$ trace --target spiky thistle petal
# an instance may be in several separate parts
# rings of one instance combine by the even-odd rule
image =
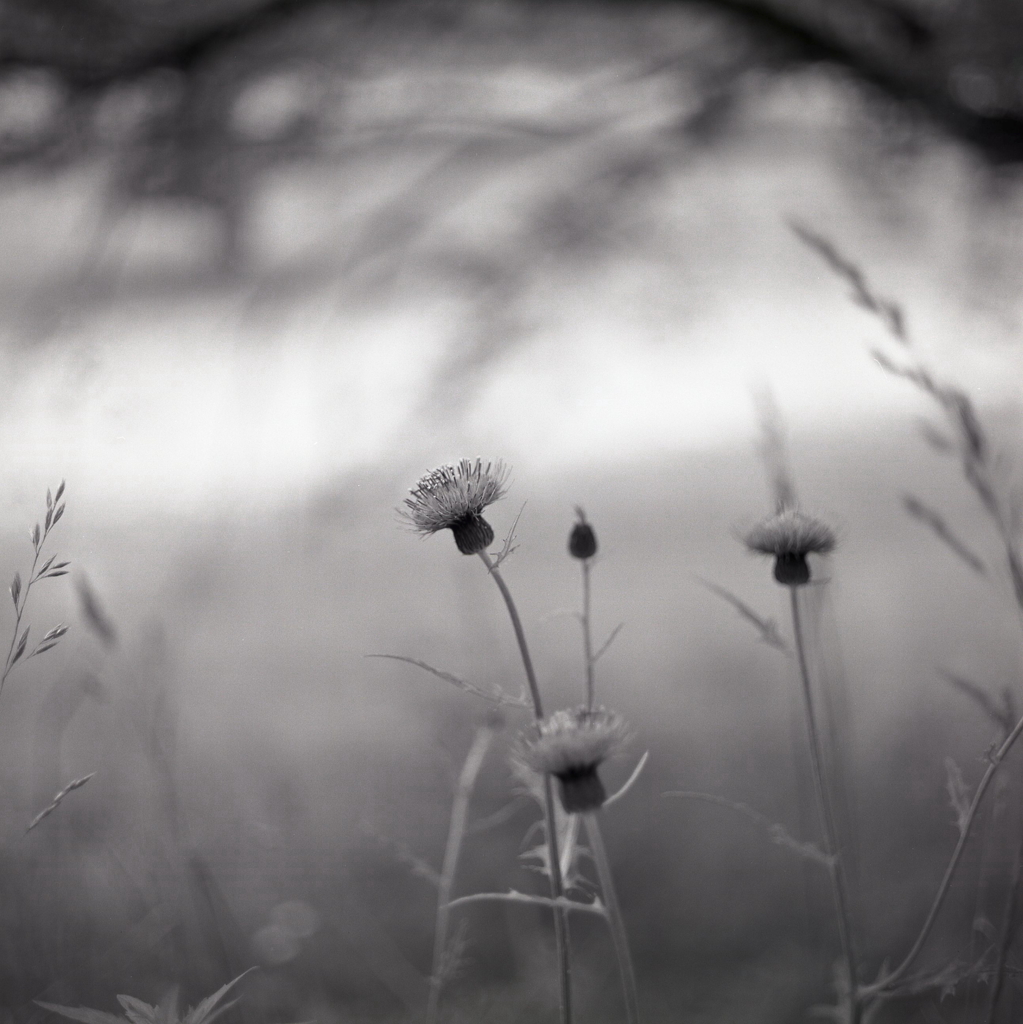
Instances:
[[[482,515],[482,510],[504,496],[508,470],[501,460],[485,463],[481,460],[462,459],[457,466],[449,465],[440,467],[423,476],[411,490],[398,514],[416,531],[427,537],[444,529],[451,529],[458,547],[463,554],[474,554],[486,549],[494,540],[494,531]]]
[[[598,809],[606,799],[606,792],[597,772],[601,764],[620,749],[629,736],[629,730],[619,715],[602,707],[590,709],[582,705],[576,708],[560,710],[529,727],[520,739],[516,752],[519,761],[536,773],[550,775],[558,780],[562,804],[567,813],[585,812]]]

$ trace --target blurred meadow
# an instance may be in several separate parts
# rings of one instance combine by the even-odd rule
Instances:
[[[854,920],[867,982],[910,945],[957,838],[947,758],[973,788],[998,728],[952,675],[1021,708],[1020,618],[999,541],[955,459],[928,443],[922,424],[945,429],[932,401],[872,358],[904,351],[797,230],[825,238],[906,316],[916,357],[971,400],[997,453],[997,481],[1014,509],[1021,422],[1023,71],[1019,11],[1006,0],[855,0],[836,12],[818,2],[308,2],[304,0],[1,0],[0,5],[0,371],[0,580],[26,573],[47,489],[66,479],[66,512],[46,544],[72,571],[33,588],[26,618],[36,636],[60,621],[72,626],[56,648],[15,667],[0,699],[0,1014],[10,1024],[58,1020],[34,1001],[118,1011],[118,993],[156,1003],[173,984],[191,1005],[253,965],[230,1024],[420,1020],[426,1004],[439,870],[457,774],[488,706],[390,653],[518,694],[523,673],[499,596],[476,560],[460,556],[448,536],[414,537],[394,511],[423,472],[463,457],[503,458],[512,468],[508,497],[487,512],[500,543],[517,519],[517,547],[502,570],[517,598],[549,708],[581,700],[580,581],[565,544],[579,504],[598,533],[592,609],[597,640],[625,624],[597,668],[598,698],[628,719],[635,738],[604,776],[617,789],[646,750],[649,764],[604,821],[647,1021],[784,1023],[831,999],[837,944],[824,877],[730,809],[665,795],[695,789],[753,806],[803,840],[817,836],[794,667],[712,588],[723,588],[787,633],[785,594],[739,538],[775,506],[761,447],[765,403],[774,405],[801,502],[835,526],[840,542],[808,594],[815,664],[838,728]],[[549,913],[482,902],[457,909],[468,959],[444,991],[443,1020],[556,1020]],[[1018,750],[974,838],[920,965],[969,964],[996,942],[1019,854]],[[509,773],[509,748],[527,716],[510,710],[482,768],[454,893],[536,888],[517,856],[536,813]],[[882,1006],[877,1021],[1018,1020],[1023,954],[1008,942],[1000,1004],[985,1018],[990,977],[933,987]],[[603,923],[577,914],[572,927],[578,1021],[622,1020],[614,961]],[[907,493],[926,503],[985,568],[975,572],[904,506]],[[96,773],[26,834],[58,790]]]

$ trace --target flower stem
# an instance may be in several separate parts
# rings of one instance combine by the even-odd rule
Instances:
[[[804,699],[804,706],[810,750],[812,771],[826,854],[831,861],[829,872],[843,957],[848,977],[849,993],[848,1024],[860,1024],[860,992],[857,979],[856,958],[849,913],[845,877],[839,849],[839,842],[832,796],[825,778],[823,753],[817,726],[812,689],[808,670],[798,594],[799,585],[790,585],[790,593],[794,635]]]
[[[921,951],[930,933],[947,893],[969,836],[981,802],[999,767],[1023,731],[1023,717],[1021,717],[1003,743],[990,757],[988,766],[980,781],[960,830],[960,835],[934,899],[919,933],[908,953],[899,965],[878,982],[861,988],[861,994],[871,996],[880,994],[888,990],[904,976]]]
[[[498,568],[492,561],[486,551],[482,550],[478,554],[498,587],[506,605],[513,627],[523,663],[534,711],[535,718],[539,720],[543,718],[543,706],[536,677],[520,617],[511,594]]]
[[[543,720],[543,708],[538,685],[521,620],[511,594],[498,568],[492,561],[486,551],[482,550],[478,554],[498,587],[504,600],[514,629],[530,691],[536,720]],[[556,951],[558,964],[560,1017],[562,1024],[572,1024],[571,964],[570,960],[568,911],[561,906],[553,910]],[[559,855],[552,778],[545,773],[543,780],[545,826],[551,895],[555,902],[565,896]]]
[[[586,558],[582,560],[583,602],[581,621],[583,635],[586,676],[586,707],[592,711],[594,704],[594,660],[592,646],[591,621],[590,616],[591,594],[590,579],[591,559]]]
[[[618,900],[610,865],[599,824],[597,812],[589,812],[585,817],[590,850],[596,869],[603,899],[607,910],[607,917],[621,977],[625,1002],[627,1024],[638,1024],[639,1019],[638,998],[635,974],[628,939]]]
[[[426,1019],[429,1024],[437,1022],[440,994],[444,979],[444,965],[450,916],[450,903],[453,884],[464,838],[469,804],[476,780],[495,732],[485,724],[477,729],[459,776],[439,883],[432,967]]]

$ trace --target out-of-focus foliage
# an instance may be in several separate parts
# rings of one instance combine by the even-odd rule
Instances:
[[[229,270],[244,261],[243,239],[252,182],[267,166],[386,143],[397,134],[458,132],[474,147],[513,135],[536,146],[585,127],[549,102],[508,102],[466,72],[465,54],[512,66],[527,52],[532,64],[553,56],[577,66],[600,66],[601,46],[591,46],[597,23],[622,54],[660,76],[669,68],[678,80],[675,127],[703,140],[726,127],[745,73],[761,68],[784,75],[824,62],[895,107],[967,142],[993,164],[1023,159],[1023,60],[1019,49],[1023,12],[1012,0],[711,0],[677,0],[659,5],[528,3],[523,0],[360,3],[332,0],[1,0],[0,5],[0,166],[65,166],[101,155],[112,157],[111,195],[121,202],[184,201],[215,211],[222,226],[222,266]],[[620,166],[591,209],[607,206],[641,182],[661,156],[655,143]],[[415,70],[427,48],[434,52],[433,67],[444,66],[444,47],[467,80],[417,79]],[[548,220],[554,230],[572,237],[593,227],[552,211]],[[405,67],[407,76],[379,72]]]

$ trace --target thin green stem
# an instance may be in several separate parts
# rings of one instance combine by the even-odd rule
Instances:
[[[627,1024],[638,1024],[639,1017],[638,994],[633,963],[608,856],[598,821],[598,812],[590,812],[585,815],[589,844],[607,913],[607,917],[621,977],[625,1002]]]
[[[856,958],[848,906],[848,899],[832,797],[825,776],[824,760],[817,724],[812,690],[807,662],[798,594],[799,586],[791,585],[790,593],[794,635],[803,692],[813,777],[826,854],[831,860],[829,872],[843,957],[847,969],[849,988],[849,1024],[858,1024],[860,1017],[860,998],[857,976]]]
[[[915,941],[901,963],[877,983],[860,988],[861,995],[874,996],[890,990],[907,972],[921,951],[928,937],[947,894],[984,796],[1001,764],[1023,731],[1023,717],[1021,717],[1003,743],[990,757],[989,763],[980,781],[960,830],[960,835],[929,911]]]
[[[450,903],[452,890],[465,833],[469,805],[476,780],[495,732],[485,724],[477,729],[458,779],[439,884],[432,966],[426,1020],[430,1024],[437,1020],[441,990],[444,980],[445,957],[450,916]]]
[[[594,660],[592,646],[591,615],[590,616],[591,600],[590,573],[591,565],[591,559],[586,558],[582,560],[583,606],[581,621],[583,635],[586,678],[586,708],[593,710],[595,695],[594,672]]]
[[[498,587],[506,605],[514,630],[530,691],[536,720],[543,720],[543,710],[539,688],[521,621],[511,594],[498,568],[492,561],[486,551],[482,550],[478,553]],[[571,964],[570,957],[568,911],[561,907],[555,907],[553,913],[559,984],[559,1003],[561,1024],[572,1024]],[[543,780],[545,826],[551,894],[555,902],[565,896],[559,855],[553,790],[551,776],[544,774]]]

